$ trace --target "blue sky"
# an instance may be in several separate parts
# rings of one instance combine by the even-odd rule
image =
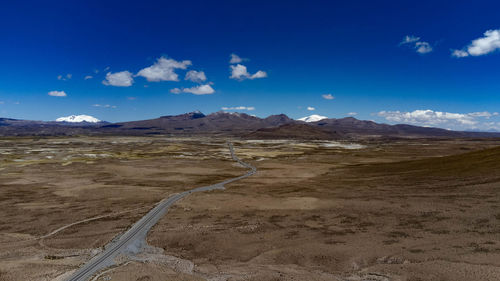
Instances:
[[[498,1],[380,1],[231,1],[14,1],[0,4],[0,116],[23,119],[50,120],[73,114],[87,114],[109,122],[145,119],[197,110],[208,113],[220,110],[238,111],[263,117],[272,114],[284,113],[294,118],[315,114],[336,118],[352,115],[357,118],[389,123],[406,123],[455,129],[500,130],[500,26]],[[237,58],[230,64],[230,54],[237,54]]]

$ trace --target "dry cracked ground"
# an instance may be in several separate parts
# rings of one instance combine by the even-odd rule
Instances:
[[[252,177],[227,185],[226,190],[192,194],[175,205],[152,230],[148,236],[149,249],[137,257],[119,259],[116,266],[99,273],[93,280],[441,280],[500,280],[500,142],[496,140],[415,140],[361,140],[357,143],[233,140],[237,156],[257,167],[258,173]],[[0,140],[0,280],[62,280],[143,215],[157,202],[174,193],[243,174],[246,170],[232,162],[224,139],[203,138],[137,137],[104,137],[42,138],[5,138]]]

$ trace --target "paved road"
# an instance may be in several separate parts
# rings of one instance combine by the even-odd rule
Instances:
[[[175,202],[187,196],[192,193],[220,189],[224,189],[224,185],[250,176],[256,173],[256,168],[253,166],[240,160],[235,154],[232,144],[228,143],[229,149],[233,160],[250,169],[247,173],[241,176],[229,179],[213,185],[195,188],[172,196],[162,201],[154,208],[137,222],[126,232],[118,238],[108,244],[103,252],[93,258],[66,280],[71,281],[80,281],[87,280],[97,272],[114,264],[114,259],[121,254],[138,254],[146,244],[146,236],[149,231]]]

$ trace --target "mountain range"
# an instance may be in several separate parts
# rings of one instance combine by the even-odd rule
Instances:
[[[366,137],[443,137],[500,137],[500,133],[451,131],[446,129],[422,127],[402,124],[394,125],[383,124],[349,117],[338,119],[331,118],[321,119],[317,121],[306,119],[310,122],[294,120],[283,114],[273,115],[266,118],[261,118],[242,113],[217,112],[206,115],[198,111],[177,115],[162,116],[155,119],[114,123],[109,123],[87,118],[82,118],[97,122],[57,122],[33,121],[4,118],[0,118],[0,136],[59,135],[182,135],[186,136],[195,135],[227,136],[247,138],[266,139],[347,139]],[[71,120],[79,119],[74,116]]]

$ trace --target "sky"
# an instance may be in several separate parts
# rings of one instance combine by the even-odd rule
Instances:
[[[242,112],[261,117],[283,113],[294,119],[314,114],[335,118],[352,117],[390,124],[403,123],[459,130],[500,130],[500,32],[499,1],[260,1],[50,1],[4,1],[0,6],[0,117],[36,120],[50,120],[74,114],[86,114],[110,122],[147,119],[199,110],[207,114],[215,111]]]

